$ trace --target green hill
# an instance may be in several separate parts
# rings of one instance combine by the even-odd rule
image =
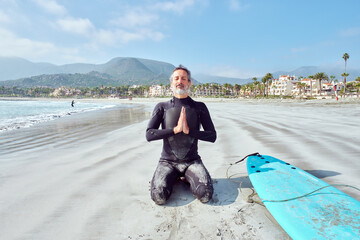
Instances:
[[[15,86],[20,87],[58,87],[62,86],[71,87],[85,87],[108,86],[131,85],[140,84],[144,85],[161,84],[168,84],[171,73],[174,68],[172,64],[152,60],[133,58],[115,58],[106,63],[98,65],[90,64],[70,64],[59,66],[52,65],[51,70],[60,73],[49,74],[48,72],[34,76],[25,77],[15,80],[9,80],[0,82],[1,86],[11,87]],[[27,69],[34,67],[31,72],[34,73],[38,68],[39,64],[31,65],[31,62],[26,61]],[[85,74],[84,71],[90,71]]]

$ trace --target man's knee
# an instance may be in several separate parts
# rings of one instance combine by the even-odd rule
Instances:
[[[213,191],[214,191],[213,188],[212,184],[206,184],[208,185],[202,184],[200,184],[197,188],[194,194],[196,198],[200,200],[202,203],[206,203],[210,201],[212,199]]]
[[[169,198],[171,193],[168,189],[164,188],[153,188],[155,189],[151,189],[151,197],[154,202],[159,205],[162,205],[166,203],[166,202]]]

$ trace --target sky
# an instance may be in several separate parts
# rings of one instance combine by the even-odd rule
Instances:
[[[303,66],[320,66],[335,67],[344,66],[343,54],[348,53],[350,57],[347,62],[347,68],[360,68],[360,0],[354,0],[228,0],[77,0],[0,0],[0,56],[20,57],[35,62],[47,62],[59,65],[79,62],[86,63],[103,64],[116,57],[135,57],[155,60],[188,67],[192,72],[226,77],[247,78],[264,75],[268,72],[283,71],[290,71]]]

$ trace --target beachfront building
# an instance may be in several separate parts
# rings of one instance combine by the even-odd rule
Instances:
[[[305,95],[320,95],[320,84],[318,80],[306,78],[300,81],[301,83],[305,83],[306,85],[305,92],[304,90]],[[326,95],[333,95],[334,93],[334,87],[333,89],[334,84],[331,82],[326,81],[328,80],[323,80],[321,84],[321,94]],[[341,85],[341,84],[338,85],[340,86],[336,89],[339,90]]]
[[[53,93],[50,94],[50,96],[58,97],[63,96],[67,96],[80,95],[81,91],[82,90],[77,89],[73,89],[65,87],[60,87],[56,89],[55,89]]]
[[[167,86],[159,85],[151,85],[148,92],[148,96],[153,97],[168,96],[172,96],[172,91],[171,89],[166,87]]]
[[[292,95],[294,89],[295,91],[296,87],[294,87],[299,81],[297,77],[296,76],[282,75],[277,79],[273,79],[270,85],[268,90],[270,95]]]
[[[303,92],[306,95],[316,95],[317,93],[317,87],[316,80],[308,78],[305,78],[300,81],[300,82],[305,84],[306,87],[305,88]]]
[[[276,95],[297,96],[304,95],[311,96],[320,95],[320,83],[317,79],[303,78],[299,80],[296,76],[282,75],[278,79],[274,79],[269,87],[269,94]],[[329,83],[326,79],[321,82],[321,95],[333,95],[334,93],[333,83]],[[341,86],[341,83],[338,85]],[[339,87],[336,88],[339,90]]]
[[[333,84],[335,87],[336,91],[338,91],[338,92],[342,90],[343,88],[344,90],[344,83],[342,82],[336,82]]]
[[[199,85],[197,88],[196,86],[192,94],[192,95],[197,96],[214,96],[221,95],[221,90],[219,85],[217,84],[206,84],[202,85]]]
[[[321,84],[322,86],[322,94],[327,95],[332,95],[334,94],[334,90],[333,83],[325,82]]]
[[[164,90],[166,90],[162,87],[164,86],[158,85],[152,85],[151,87],[150,85],[149,92],[149,96],[154,97],[163,96],[164,94]]]

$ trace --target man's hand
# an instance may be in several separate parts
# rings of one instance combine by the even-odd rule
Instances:
[[[186,111],[184,107],[182,107],[180,115],[177,126],[173,128],[174,133],[177,134],[183,132],[186,134],[189,134],[189,129],[186,118]]]
[[[182,130],[185,134],[189,134],[189,128],[187,122],[186,115],[186,111],[184,107],[182,107],[182,111],[183,117],[182,122],[183,126],[182,124]]]

